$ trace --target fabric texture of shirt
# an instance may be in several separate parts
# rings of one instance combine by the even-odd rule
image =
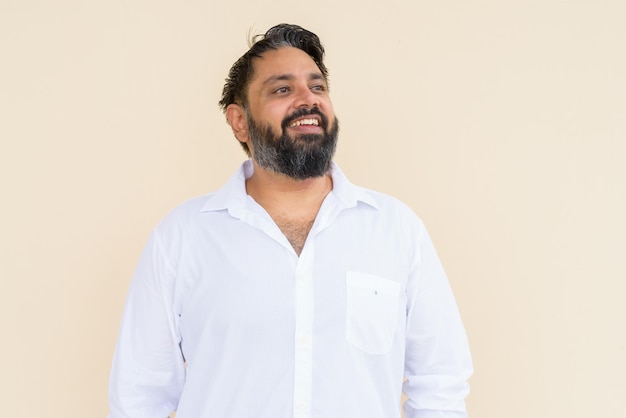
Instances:
[[[386,195],[352,185],[335,164],[332,169],[333,188],[323,202],[299,257],[267,212],[246,194],[245,181],[254,171],[248,160],[224,187],[215,192],[186,202],[171,212],[152,232],[131,282],[113,362],[110,384],[110,418],[164,418],[175,409],[179,418],[400,418],[402,391],[408,398],[404,405],[406,418],[466,418],[464,399],[469,391],[467,382],[472,366],[466,335],[447,278],[427,232],[419,218],[404,204]]]

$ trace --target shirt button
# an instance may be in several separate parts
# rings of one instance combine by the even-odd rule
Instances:
[[[306,405],[305,402],[301,401],[299,401],[298,403],[297,401],[296,408],[300,411],[304,410]]]

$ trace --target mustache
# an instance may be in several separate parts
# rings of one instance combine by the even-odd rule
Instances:
[[[328,123],[328,119],[320,109],[316,107],[304,109],[297,110],[293,113],[282,120],[281,126],[283,130],[287,128],[294,120],[307,116],[314,115],[318,115],[321,120],[321,127],[326,130]]]

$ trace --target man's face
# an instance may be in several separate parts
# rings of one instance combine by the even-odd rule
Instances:
[[[328,171],[336,146],[338,126],[328,93],[327,83],[313,60],[304,52],[296,48],[287,47],[266,52],[261,58],[254,59],[254,75],[248,87],[248,103],[246,114],[249,136],[249,145],[254,159],[260,167],[284,174],[296,179],[303,179],[322,176]]]

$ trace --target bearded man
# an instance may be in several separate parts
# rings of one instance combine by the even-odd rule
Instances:
[[[174,210],[154,230],[140,260],[130,288],[112,368],[110,387],[110,418],[143,418],[166,417],[174,410],[178,418],[400,418],[402,392],[406,395],[404,411],[407,418],[466,418],[465,403],[472,366],[466,336],[448,281],[423,223],[407,206],[389,196],[352,185],[333,161],[339,127],[328,92],[328,72],[323,62],[324,50],[317,35],[298,26],[282,24],[267,30],[231,68],[220,103],[236,138],[250,158],[219,191],[188,201]]]

